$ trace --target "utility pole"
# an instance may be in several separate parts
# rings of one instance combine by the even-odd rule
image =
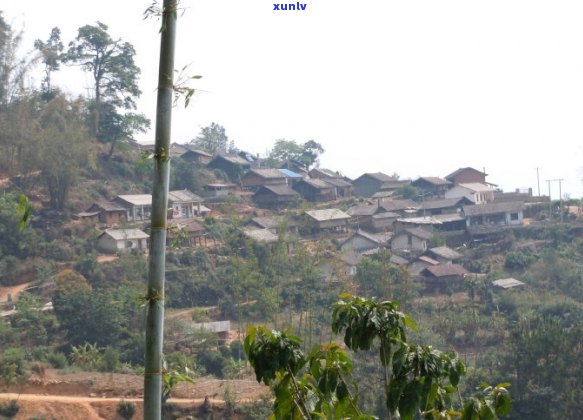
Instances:
[[[564,179],[558,179],[555,181],[558,181],[559,185],[559,196],[560,194],[559,201],[559,205],[560,219],[561,223],[563,220],[562,201],[562,193],[561,184],[563,180]]]
[[[537,179],[538,193],[539,198],[540,196],[540,184],[539,169],[541,168],[537,167],[536,169],[537,173]]]
[[[551,189],[551,184],[550,184],[552,180],[546,180],[547,184],[548,184],[549,202],[549,220],[552,220],[552,208]]]

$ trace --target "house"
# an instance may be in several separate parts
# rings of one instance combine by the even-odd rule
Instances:
[[[431,238],[433,234],[422,228],[419,227],[415,228],[407,228],[394,235],[391,241],[391,251],[419,251],[424,252],[427,248],[427,243]]]
[[[404,229],[415,227],[422,227],[431,232],[436,231],[444,232],[465,231],[466,227],[466,220],[464,216],[455,213],[453,214],[446,214],[422,217],[398,218],[393,224],[393,230],[398,233]]]
[[[182,155],[190,150],[187,145],[183,145],[176,143],[171,143],[169,151],[170,157],[174,158],[177,157],[181,157]]]
[[[439,265],[439,261],[436,260],[426,255],[422,255],[417,258],[410,263],[408,268],[408,272],[414,276],[418,275],[424,270],[429,267],[435,266]]]
[[[321,260],[317,267],[322,275],[324,282],[329,283],[336,283],[352,278],[357,272],[357,267],[364,257],[363,255],[353,251],[346,251],[339,253],[331,253]]]
[[[187,162],[200,165],[208,165],[212,159],[212,155],[202,150],[189,148],[188,150],[180,155],[181,159]]]
[[[398,213],[392,212],[382,212],[376,214],[372,216],[372,230],[376,232],[385,231],[390,231],[394,230],[394,223],[401,217]]]
[[[249,169],[241,178],[241,186],[244,188],[257,191],[255,190],[264,185],[287,184],[287,178],[285,174],[276,169]]]
[[[408,216],[415,215],[418,211],[419,205],[420,204],[408,199],[391,199],[387,200],[379,201],[378,204],[381,209],[386,212],[392,212],[400,214],[402,216]]]
[[[306,211],[305,213],[308,220],[312,225],[315,230],[329,230],[344,231],[347,227],[350,219],[350,215],[338,209],[324,209],[322,210],[314,210]]]
[[[279,239],[278,235],[274,233],[269,229],[259,229],[247,228],[242,230],[244,235],[248,238],[254,241],[267,246],[268,247],[273,250],[278,243]],[[294,245],[293,242],[286,242],[287,252],[288,255],[292,253],[294,249]]]
[[[376,204],[362,203],[351,207],[347,210],[347,214],[351,215],[351,225],[358,227],[356,228],[365,227],[372,227],[372,219],[374,215],[380,212],[385,212]]]
[[[434,215],[447,214],[453,214],[461,212],[462,206],[472,204],[474,203],[465,197],[460,197],[458,198],[453,198],[433,200],[426,200],[421,203],[420,202],[419,211],[420,214],[430,216]]]
[[[84,212],[79,214],[79,218],[86,218],[86,215],[93,215],[91,219],[95,218],[101,223],[107,226],[112,226],[119,225],[126,216],[127,212],[126,208],[113,202],[105,201],[96,201]]]
[[[152,196],[149,194],[132,194],[128,195],[118,195],[112,202],[126,209],[126,219],[129,221],[141,221],[150,220],[152,208]]]
[[[494,202],[487,204],[464,206],[462,212],[466,219],[466,224],[468,227],[476,225],[523,225],[523,218],[524,202]]]
[[[466,198],[475,204],[481,204],[494,201],[494,191],[491,186],[481,183],[466,183],[462,184],[459,184],[453,187],[445,193],[445,199],[458,198]]]
[[[224,320],[222,321],[215,321],[196,323],[192,323],[191,326],[192,330],[205,331],[216,334],[218,339],[218,342],[222,343],[226,343],[228,341],[231,328],[230,320]]]
[[[252,223],[257,227],[261,229],[270,229],[273,233],[280,234],[281,229],[285,229],[287,233],[293,233],[298,234],[298,229],[299,223],[297,219],[293,217],[288,217],[278,216],[274,217],[266,216],[261,216],[252,218]]]
[[[438,177],[420,177],[412,182],[411,185],[422,190],[426,194],[430,194],[437,198],[443,198],[446,192],[452,184],[451,182],[445,179]]]
[[[458,252],[446,246],[439,246],[441,247],[436,247],[428,249],[428,253],[441,264],[445,265],[459,262],[464,256]]]
[[[342,197],[350,197],[353,193],[353,188],[352,184],[344,179],[340,178],[322,178],[323,181],[328,184],[334,188],[334,192],[335,198]]]
[[[225,173],[231,182],[239,183],[242,175],[251,168],[251,162],[243,157],[236,155],[217,155],[207,164],[207,168],[220,170]]]
[[[297,173],[291,170],[283,168],[281,168],[277,170],[284,175],[286,179],[286,183],[291,186],[295,185],[298,182],[305,178],[305,176],[300,173]]]
[[[252,198],[253,202],[258,206],[264,208],[270,208],[279,209],[293,206],[298,202],[299,194],[287,185],[283,184],[284,185],[265,185],[259,188]]]
[[[426,289],[429,291],[435,291],[444,292],[447,290],[457,291],[463,289],[463,277],[469,273],[463,266],[456,264],[450,264],[448,265],[436,265],[425,268],[421,273],[425,280]]]
[[[322,202],[334,200],[336,197],[336,191],[334,187],[322,179],[316,179],[306,178],[296,183],[293,187],[293,189],[303,196],[307,200],[311,202]]]
[[[190,247],[206,245],[207,243],[206,229],[193,219],[172,219],[167,222],[167,241],[169,245],[182,246],[190,246]]]
[[[235,184],[227,183],[210,183],[203,186],[203,193],[204,197],[209,198],[217,198],[224,197],[232,193],[237,187]]]
[[[169,213],[172,219],[187,218],[191,218],[195,216],[202,216],[210,211],[210,210],[202,205],[203,199],[197,195],[186,189],[182,190],[169,191],[168,196],[168,206],[173,210]]]
[[[98,238],[98,247],[101,251],[113,253],[120,252],[125,252],[133,250],[146,251],[148,248],[148,241],[149,235],[138,229],[106,229]]]
[[[356,196],[369,197],[383,189],[383,186],[387,187],[393,185],[400,180],[396,177],[387,175],[378,171],[377,173],[365,173],[353,181],[354,192]]]
[[[304,165],[296,161],[292,160],[288,160],[279,165],[279,169],[286,169],[298,174],[302,176],[303,177],[308,177],[309,175],[308,171],[307,170]]]
[[[342,176],[337,172],[323,168],[315,168],[309,171],[309,177],[315,179],[329,179],[342,178]]]
[[[460,168],[445,177],[445,179],[455,186],[460,184],[473,183],[478,183],[485,184],[486,180],[485,179],[487,175],[486,173],[475,169],[470,167],[466,167],[464,168]]]
[[[349,250],[357,252],[361,252],[382,247],[387,247],[393,233],[387,234],[374,234],[359,229],[340,245],[341,250],[345,251]]]

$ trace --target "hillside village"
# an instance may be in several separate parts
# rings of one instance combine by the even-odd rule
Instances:
[[[286,162],[278,168],[267,168],[265,162],[246,153],[212,155],[189,145],[173,143],[170,152],[174,160],[179,159],[192,166],[221,174],[223,179],[203,185],[200,195],[186,189],[169,192],[168,230],[168,244],[179,238],[181,246],[212,248],[216,243],[204,226],[204,218],[223,218],[220,208],[225,201],[234,200],[237,204],[237,213],[246,223],[238,229],[247,237],[268,246],[275,246],[280,235],[292,236],[303,242],[316,242],[322,238],[333,241],[338,247],[337,258],[344,263],[346,272],[354,275],[361,259],[385,249],[391,251],[391,262],[403,267],[413,276],[422,279],[428,290],[443,290],[453,287],[459,289],[462,277],[482,274],[469,272],[463,265],[463,250],[475,243],[497,242],[507,231],[543,223],[548,216],[549,198],[533,196],[532,191],[503,192],[486,180],[488,174],[470,167],[460,168],[443,177],[424,176],[414,180],[405,180],[381,172],[365,173],[353,180],[341,175],[341,172],[317,167],[310,169],[293,162]],[[93,223],[104,230],[97,240],[99,250],[107,254],[135,250],[147,252],[151,194],[122,194],[108,201],[105,197],[87,205],[85,210],[74,215],[79,220]],[[328,271],[328,281],[334,281],[334,274]],[[148,151],[148,147],[136,144],[136,148]]]

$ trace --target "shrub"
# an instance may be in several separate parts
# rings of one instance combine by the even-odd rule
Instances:
[[[54,353],[49,353],[46,358],[49,364],[54,368],[59,369],[63,369],[67,367],[68,365],[68,361],[66,355],[61,352],[58,352]]]
[[[132,419],[135,413],[135,405],[133,402],[123,401],[124,400],[120,401],[117,408],[117,412],[122,418],[127,419]]]
[[[18,413],[20,408],[18,403],[17,400],[11,400],[7,403],[0,404],[0,415],[7,418],[11,418],[15,417],[17,413]]]

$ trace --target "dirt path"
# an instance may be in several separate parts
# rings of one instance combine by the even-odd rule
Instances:
[[[54,395],[4,393],[0,393],[0,400],[36,401],[51,402],[78,403],[107,402],[116,402],[124,401],[137,403],[141,403],[144,399],[140,398],[103,397],[70,396]],[[167,402],[175,404],[186,404],[195,405],[204,403],[204,398],[196,398],[192,399],[180,398],[170,398]],[[209,399],[210,403],[219,405],[225,402],[221,399]]]

